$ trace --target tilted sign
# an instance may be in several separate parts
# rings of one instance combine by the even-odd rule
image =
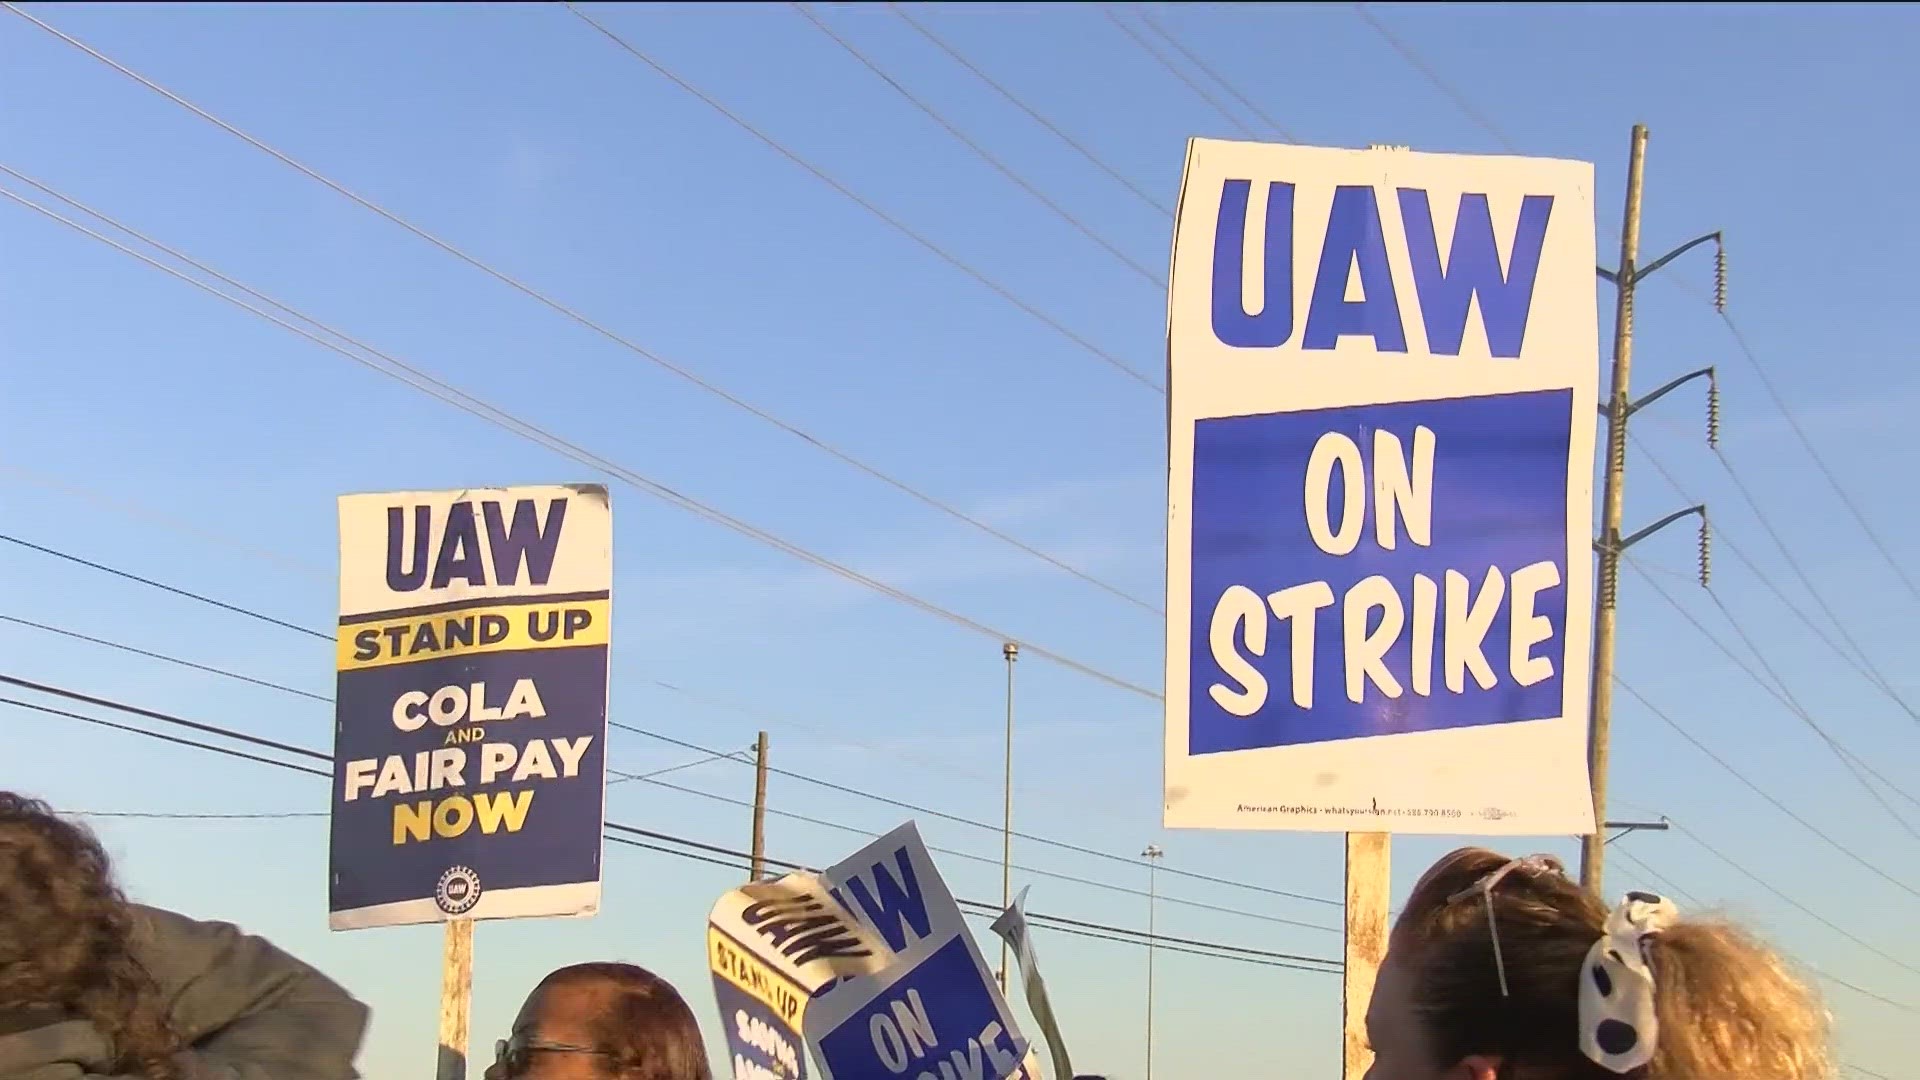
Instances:
[[[594,914],[600,895],[611,572],[611,509],[605,487],[591,485],[353,495],[339,499],[341,571],[330,869],[330,926],[345,929],[447,920]]]
[[[812,1000],[805,1010],[803,1029],[824,1080],[959,1080],[1006,1080],[1026,1077],[1029,1047],[946,886],[913,825],[910,821],[820,875],[841,905],[867,925],[887,949],[886,966],[875,973],[843,980]]]
[[[794,873],[774,881],[752,883],[724,894],[710,912],[707,933],[709,962],[735,1080],[804,1080],[809,1075],[802,1023],[811,997],[840,979],[881,970],[888,958],[888,949],[830,893],[825,883],[812,874]]]
[[[1169,307],[1170,442],[1165,824],[1174,827],[1464,833],[1582,834],[1593,828],[1585,759],[1597,346],[1592,165],[1573,161],[1311,148],[1194,139],[1190,144],[1176,229]]]

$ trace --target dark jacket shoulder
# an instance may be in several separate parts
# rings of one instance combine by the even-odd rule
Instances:
[[[175,1029],[187,1042],[178,1059],[186,1080],[358,1080],[353,1064],[366,1028],[368,1009],[322,973],[268,942],[227,923],[195,920],[173,912],[136,905],[135,952],[157,983]],[[115,1054],[92,1024],[62,1009],[0,1009],[0,1080],[139,1080],[105,1075]]]
[[[370,1010],[327,976],[265,940],[224,922],[196,920],[174,912],[136,905],[138,950],[167,1001],[174,1024],[210,1076],[226,1080],[357,1080],[353,1065],[365,1032]]]

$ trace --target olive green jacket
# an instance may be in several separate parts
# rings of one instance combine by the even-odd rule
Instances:
[[[353,1064],[365,1032],[369,1010],[323,974],[264,940],[224,923],[199,921],[158,909],[137,907],[137,952],[159,985],[174,1026],[188,1046],[177,1057],[186,1080],[358,1080]],[[8,1008],[0,1002],[0,1080],[140,1080],[106,1073],[115,1054],[92,1024],[52,1007]]]

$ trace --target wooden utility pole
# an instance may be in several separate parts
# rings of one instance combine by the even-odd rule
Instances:
[[[1648,133],[1644,125],[1635,125],[1632,133],[1619,265],[1615,271],[1597,270],[1602,278],[1612,281],[1617,287],[1616,321],[1610,395],[1602,409],[1608,425],[1600,535],[1595,545],[1600,559],[1594,620],[1589,752],[1595,832],[1581,839],[1581,883],[1592,895],[1603,896],[1604,833],[1610,763],[1610,727],[1617,626],[1616,621],[1620,562],[1627,548],[1676,520],[1690,515],[1699,517],[1699,581],[1704,588],[1710,578],[1710,531],[1705,504],[1677,511],[1632,534],[1621,536],[1628,425],[1631,415],[1689,381],[1704,378],[1708,383],[1707,439],[1710,446],[1718,446],[1719,402],[1715,369],[1709,366],[1674,378],[1636,402],[1629,395],[1635,290],[1640,282],[1692,248],[1711,242],[1716,245],[1714,303],[1716,310],[1725,311],[1727,266],[1720,232],[1699,236],[1643,266],[1638,262],[1645,152]]]
[[[1012,787],[1014,742],[1014,671],[1020,649],[1016,643],[1007,642],[1003,644],[1003,656],[1006,666],[1006,701],[1002,889],[1002,911],[1011,904],[1010,875],[1013,799]],[[1008,970],[1009,958],[1007,944],[1002,940],[999,981],[1002,993],[1006,994],[1009,984]]]
[[[764,730],[758,733],[756,747],[756,773],[754,806],[752,823],[750,872],[752,881],[762,880],[765,872],[765,830],[768,766],[768,736]]]
[[[1388,914],[1390,883],[1390,833],[1346,833],[1343,1001],[1343,1080],[1362,1080],[1374,1061],[1367,1037],[1366,1018],[1380,964],[1386,952],[1389,933]]]
[[[1606,809],[1620,545],[1619,540],[1624,503],[1624,484],[1634,302],[1641,216],[1644,158],[1648,132],[1644,125],[1633,126],[1619,261],[1616,273],[1617,303],[1610,394],[1607,405],[1608,429],[1603,492],[1598,595],[1594,618],[1589,753],[1595,832],[1581,839],[1581,882],[1590,892],[1601,892],[1604,845],[1602,830]]]
[[[445,923],[438,1054],[436,1080],[466,1080],[471,1004],[473,920],[457,917]]]

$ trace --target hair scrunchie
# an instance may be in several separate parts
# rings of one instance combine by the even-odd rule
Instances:
[[[1607,917],[1602,936],[1588,950],[1579,981],[1578,1009],[1580,1049],[1588,1059],[1614,1073],[1623,1074],[1647,1064],[1654,1057],[1658,1036],[1654,978],[1646,948],[1647,940],[1670,927],[1678,920],[1678,909],[1669,899],[1648,892],[1630,892]]]

